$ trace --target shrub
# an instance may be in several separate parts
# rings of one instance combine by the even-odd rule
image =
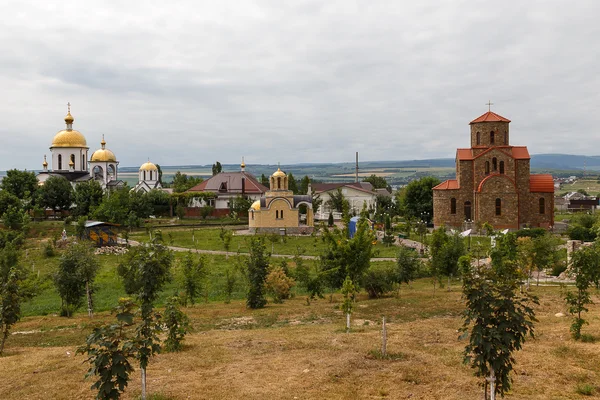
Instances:
[[[178,296],[174,296],[167,300],[164,316],[164,322],[167,332],[167,338],[164,343],[165,349],[168,352],[175,352],[181,350],[183,340],[189,329],[189,319],[186,314],[181,311],[179,307],[182,299]]]
[[[291,278],[286,275],[282,267],[274,267],[267,276],[265,280],[265,287],[266,291],[273,299],[273,303],[282,303],[284,299],[289,299],[291,290],[295,285],[295,281]]]
[[[394,278],[394,270],[388,267],[373,266],[368,269],[363,279],[363,286],[368,294],[369,298],[378,298],[393,290]]]
[[[45,247],[44,252],[44,256],[48,258],[51,257],[52,257],[55,255],[55,251],[54,247],[50,241],[48,241]]]
[[[537,238],[543,236],[547,233],[546,229],[542,228],[532,228],[530,229],[522,229],[515,232],[517,238],[522,237],[526,237]]]
[[[556,263],[552,266],[551,275],[555,276],[559,276],[562,272],[566,271],[567,267],[566,263],[560,262],[558,263]]]

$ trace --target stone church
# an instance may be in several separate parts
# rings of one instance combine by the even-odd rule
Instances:
[[[447,180],[433,188],[433,222],[436,227],[443,226],[466,229],[488,222],[496,229],[519,229],[525,227],[537,227],[550,228],[554,222],[554,187],[552,175],[546,174],[530,174],[530,156],[526,146],[514,146],[510,144],[509,125],[511,121],[493,112],[489,111],[470,122],[470,148],[457,148],[456,159],[456,179]]]

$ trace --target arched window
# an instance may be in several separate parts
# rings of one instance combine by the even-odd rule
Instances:
[[[254,220],[254,210],[252,210],[251,213],[251,219]]]
[[[277,179],[277,189],[281,189],[281,179],[279,176]]]
[[[145,182],[146,178],[146,172],[144,169],[143,174],[143,179]]]
[[[470,201],[466,201],[464,204],[464,210],[465,218],[466,220],[470,220],[472,219],[471,208],[471,203]]]
[[[283,210],[281,210],[280,213],[280,218],[283,219]]]
[[[505,173],[504,162],[505,161],[500,161],[499,166],[499,170],[500,174],[504,174]]]
[[[58,170],[62,170],[62,156],[60,153],[58,156]]]
[[[73,154],[70,155],[70,160],[75,167],[75,155]]]
[[[276,210],[276,219],[279,219],[279,210]]]
[[[480,145],[480,132],[477,132],[476,135],[476,144],[479,145]]]
[[[494,144],[495,142],[495,136],[494,131],[491,131],[490,134],[490,144]]]
[[[486,161],[485,164],[485,173],[486,175],[490,173],[490,165],[489,161]]]
[[[497,159],[495,156],[492,160],[492,170],[495,171],[497,170]]]
[[[498,216],[502,215],[502,209],[501,200],[500,198],[496,198],[495,203],[495,212],[496,216]]]
[[[82,154],[81,158],[82,162],[81,164],[82,166],[82,170],[86,170],[87,168],[86,169],[85,155]]]
[[[539,213],[541,214],[545,214],[545,200],[544,198],[540,198],[539,201]]]
[[[450,213],[452,214],[456,214],[456,198],[451,198],[450,207]]]

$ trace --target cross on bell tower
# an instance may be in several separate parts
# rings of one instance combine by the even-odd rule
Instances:
[[[495,104],[490,101],[492,100],[488,100],[488,103],[485,104],[488,105],[488,111],[491,112],[491,105],[493,105]]]

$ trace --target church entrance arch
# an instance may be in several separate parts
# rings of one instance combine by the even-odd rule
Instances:
[[[93,176],[94,180],[101,181],[105,180],[104,179],[104,172],[102,167],[100,166],[95,166],[93,169]]]

